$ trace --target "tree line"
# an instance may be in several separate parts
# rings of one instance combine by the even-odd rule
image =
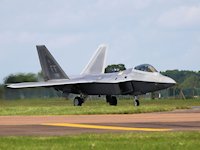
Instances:
[[[200,88],[200,71],[196,71],[178,70],[166,70],[168,71],[159,72],[162,74],[168,76],[172,78],[178,83],[176,87],[177,88],[181,89],[196,88]],[[42,72],[38,72],[40,73],[27,73],[11,74],[4,78],[4,81],[2,85],[0,85],[0,97],[1,99],[4,95],[7,88],[5,88],[5,85],[8,84],[12,83],[29,82],[35,82],[43,80]],[[126,70],[126,68],[124,64],[111,64],[113,65],[108,65],[105,69],[105,73],[117,72],[121,71]],[[52,92],[52,89],[51,90]]]
[[[182,70],[184,71],[176,70],[168,70],[164,72],[161,72],[162,74],[170,77],[174,79],[178,84],[177,86],[180,88],[200,88],[200,71],[196,72],[197,71],[190,71]]]

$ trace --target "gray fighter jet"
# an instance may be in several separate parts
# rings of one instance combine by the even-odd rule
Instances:
[[[41,82],[29,82],[13,84],[8,85],[9,88],[22,88],[45,87],[52,87],[55,89],[64,93],[71,93],[81,95],[74,98],[74,106],[81,106],[86,99],[88,95],[105,95],[107,102],[111,105],[117,105],[117,100],[116,95],[132,95],[134,98],[134,105],[139,107],[139,101],[137,96],[140,95],[168,88],[176,84],[174,80],[161,74],[152,66],[148,64],[145,64],[119,72],[111,73],[104,73],[105,66],[106,50],[106,45],[100,45],[88,64],[84,69],[80,75],[75,77],[71,77],[67,76],[63,70],[48,50],[43,44],[37,47],[36,45],[45,81]]]

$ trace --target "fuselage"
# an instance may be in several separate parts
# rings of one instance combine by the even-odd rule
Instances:
[[[168,88],[176,84],[176,82],[172,79],[159,73],[160,72],[147,72],[133,69],[129,69],[127,70],[115,73],[97,74],[83,75],[74,77],[70,77],[70,79],[81,80],[79,81],[84,80],[88,81],[88,83],[79,84],[69,87],[62,87],[62,91],[69,93],[80,94],[80,93],[88,95],[138,95],[145,94],[149,92],[152,92]],[[91,79],[93,82],[90,83]]]
[[[36,82],[28,82],[16,83],[7,85],[7,87],[12,88],[25,88],[44,87],[48,88],[52,87],[64,93],[69,93],[80,94],[81,97],[75,98],[74,106],[81,106],[84,101],[83,95],[106,95],[108,102],[112,105],[116,105],[117,103],[116,97],[112,95],[135,95],[135,96],[164,89],[172,86],[177,83],[172,79],[168,77],[161,75],[152,65],[148,64],[144,64],[137,66],[133,69],[128,69],[120,72],[110,73],[103,73],[105,69],[106,51],[107,47],[104,45],[99,46],[97,50],[92,57],[89,62],[79,76],[73,77],[69,77],[64,71],[55,59],[48,50],[45,45],[36,45],[40,62],[42,69],[44,81]],[[137,101],[137,107],[139,104]]]

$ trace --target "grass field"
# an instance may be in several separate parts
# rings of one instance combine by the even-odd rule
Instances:
[[[17,150],[42,149],[42,150],[49,149],[53,150],[62,149],[67,149],[74,150],[72,149],[91,150],[93,149],[98,150],[122,149],[151,150],[169,150],[174,149],[178,150],[199,149],[200,145],[199,138],[200,140],[200,131],[192,132],[179,132],[142,132],[126,133],[92,134],[71,135],[65,136],[52,136],[48,137],[32,136],[18,136],[0,137],[0,149],[13,149]],[[29,100],[11,100],[13,101],[0,100],[0,115],[56,115],[79,114],[122,114],[141,113],[145,112],[168,111],[176,109],[186,109],[192,106],[200,106],[200,100],[141,100],[141,107],[133,107],[133,100],[119,100],[118,106],[110,106],[103,100],[89,100],[81,107],[75,107],[71,105],[73,104],[72,100],[58,99],[31,99]]]
[[[84,103],[82,107],[75,107],[72,105],[74,101],[70,100],[63,99],[57,98],[59,99],[41,99],[19,100],[0,100],[0,115],[55,115],[60,115],[83,114],[124,114],[143,113],[152,112],[169,111],[177,109],[186,109],[191,107],[192,106],[199,106],[200,104],[200,100],[197,99],[193,100],[169,100],[165,99],[161,100],[141,100],[141,106],[139,107],[134,107],[133,104],[133,100],[119,100],[118,102],[118,106],[110,106],[104,101],[106,100],[88,100]]]
[[[158,132],[154,133],[150,132],[150,133],[143,132],[141,133],[123,133],[109,134],[88,134],[68,136],[52,137],[0,137],[0,149],[13,149],[18,150],[18,149],[22,150],[37,149],[37,150],[41,149],[43,150],[47,149],[56,150],[67,149],[74,150],[72,149],[87,150],[93,149],[98,150],[110,150],[108,149],[117,150],[129,149],[132,150],[134,149],[139,150],[186,150],[190,149],[191,150],[195,150],[199,149],[200,145],[199,138],[200,140],[200,132]]]

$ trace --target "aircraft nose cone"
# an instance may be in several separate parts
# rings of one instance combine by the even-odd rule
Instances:
[[[176,81],[171,78],[168,77],[168,83],[173,84],[175,85],[176,83]]]
[[[167,87],[171,87],[175,85],[176,85],[176,81],[169,77],[165,77],[166,88]]]

